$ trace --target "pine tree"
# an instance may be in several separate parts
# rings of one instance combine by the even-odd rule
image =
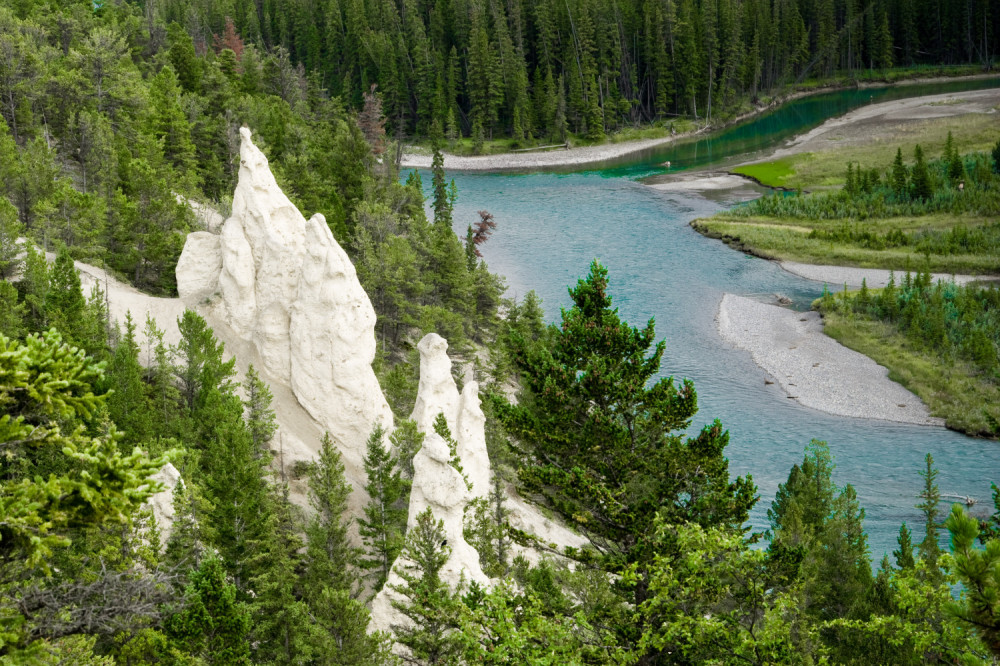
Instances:
[[[309,505],[316,512],[308,523],[305,531],[307,540],[304,581],[308,595],[324,586],[337,590],[355,590],[357,581],[352,571],[359,553],[350,544],[347,533],[350,520],[344,518],[351,489],[344,477],[344,468],[339,451],[335,447],[327,432],[323,438],[317,461],[310,470],[308,479],[309,491]]]
[[[899,550],[894,550],[893,554],[896,562],[896,566],[900,569],[913,569],[915,565],[915,560],[913,556],[913,547],[911,533],[904,522],[900,528],[897,540],[899,546]]]
[[[903,197],[907,192],[907,186],[908,174],[902,158],[901,148],[897,148],[897,153],[892,166],[891,173],[891,177],[892,189],[898,197]]]
[[[177,324],[182,338],[174,351],[180,362],[174,370],[180,383],[181,394],[189,410],[193,411],[202,407],[207,394],[214,390],[229,392],[232,387],[230,380],[234,373],[235,359],[223,361],[224,345],[216,340],[213,333],[203,318],[191,310],[187,310]]]
[[[360,565],[370,571],[373,592],[377,592],[384,584],[395,560],[402,548],[406,527],[407,511],[403,504],[409,493],[409,483],[402,478],[396,466],[398,461],[387,449],[384,443],[384,431],[380,425],[376,425],[368,440],[364,464],[368,482],[365,488],[370,498],[364,509],[364,518],[358,518],[359,532],[366,546],[367,557],[360,559]]]
[[[21,249],[16,241],[23,235],[23,227],[18,218],[16,210],[6,198],[0,197],[0,279],[8,279],[20,272],[22,262],[19,257]]]
[[[262,559],[270,546],[269,537],[273,528],[274,497],[268,482],[267,459],[261,457],[243,420],[243,404],[233,393],[214,388],[206,391],[199,412],[199,437],[205,448],[201,467],[204,473],[204,488],[211,505],[207,518],[215,533],[214,542],[237,589],[244,599],[248,599],[251,581],[261,572]]]
[[[436,147],[433,154],[432,167],[434,224],[446,227],[450,232],[452,224],[452,216],[453,202],[450,196],[443,165],[444,164],[443,155]]]
[[[58,254],[49,274],[49,288],[45,295],[45,303],[46,319],[49,324],[62,332],[66,340],[72,344],[80,344],[86,304],[82,291],[79,275],[75,267],[74,262],[68,250],[64,248]]]
[[[397,641],[407,647],[419,663],[434,664],[453,663],[460,653],[463,644],[454,629],[457,618],[459,599],[439,575],[452,550],[446,543],[443,521],[435,521],[432,511],[428,508],[417,516],[414,526],[407,535],[406,544],[401,554],[404,564],[395,568],[405,583],[393,588],[407,599],[403,602],[393,602],[393,606],[411,621],[408,625],[392,627]]]
[[[920,559],[926,563],[931,576],[935,580],[941,580],[941,574],[938,568],[938,560],[940,556],[940,549],[938,541],[940,492],[936,483],[938,472],[933,466],[933,458],[929,452],[925,457],[925,470],[920,472],[920,476],[924,479],[924,488],[918,496],[924,501],[915,506],[924,514],[924,537],[919,545],[918,551]]]
[[[113,390],[108,400],[108,410],[112,419],[124,432],[123,442],[130,448],[147,440],[151,429],[149,405],[143,380],[143,370],[139,360],[139,348],[135,338],[135,325],[129,312],[126,316],[124,333],[114,351],[107,372],[108,385]]]
[[[912,170],[911,187],[911,195],[914,199],[921,200],[929,200],[933,195],[933,187],[930,174],[924,159],[922,147],[918,144],[914,149],[915,163]]]
[[[27,313],[24,304],[19,302],[19,297],[16,287],[6,280],[0,280],[0,335],[13,339],[19,339],[25,332],[25,318]]]
[[[276,416],[271,406],[273,395],[266,383],[262,381],[251,363],[248,369],[244,384],[244,390],[246,397],[244,401],[245,419],[253,444],[258,456],[263,456],[269,452],[269,445],[277,428]]]
[[[185,651],[203,660],[206,664],[222,666],[250,664],[250,638],[251,616],[246,604],[238,601],[236,588],[226,580],[225,571],[220,560],[214,557],[205,559],[193,574],[185,592],[183,609],[167,619],[167,629],[172,638],[183,646]]]
[[[325,434],[318,459],[309,474],[309,503],[316,513],[306,526],[307,545],[302,580],[303,593],[311,615],[321,628],[325,647],[320,650],[323,664],[384,664],[388,648],[381,636],[367,634],[368,610],[356,597],[360,590],[359,580],[354,574],[359,553],[350,544],[347,534],[349,523],[345,518],[351,486],[346,483],[340,455],[329,436]]]

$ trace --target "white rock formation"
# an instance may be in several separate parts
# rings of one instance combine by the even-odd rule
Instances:
[[[413,527],[419,514],[429,507],[435,518],[443,522],[450,555],[441,572],[442,579],[453,587],[474,581],[485,585],[490,581],[481,569],[478,552],[464,538],[464,508],[476,496],[485,496],[489,491],[490,469],[484,430],[485,418],[480,407],[477,384],[470,381],[460,395],[451,373],[451,361],[447,355],[447,342],[439,335],[432,333],[425,336],[418,345],[420,356],[420,377],[415,405],[411,417],[425,435],[424,444],[413,459],[414,472],[408,515],[408,529]],[[391,588],[403,581],[394,571],[372,604],[372,630],[390,630],[393,625],[403,624],[407,619],[392,607],[393,600],[400,601],[402,596]],[[451,453],[446,442],[434,431],[433,424],[438,414],[445,414],[465,476],[450,464]],[[466,477],[472,486],[471,490],[466,484]]]
[[[337,243],[321,214],[306,220],[277,185],[264,154],[252,144],[250,130],[242,127],[241,164],[231,217],[223,224],[219,237],[204,231],[189,236],[177,268],[178,291],[191,307],[214,300],[212,314],[229,326],[237,337],[251,342],[269,377],[290,385],[297,400],[314,419],[345,447],[361,449],[375,421],[391,428],[392,415],[372,369],[375,350],[375,312],[346,253]]]
[[[222,253],[219,235],[204,231],[189,234],[176,268],[176,274],[178,281],[178,292],[181,299],[189,302],[209,298],[217,292],[219,287],[219,278],[222,268]]]
[[[147,501],[148,506],[152,509],[153,515],[159,529],[160,544],[164,546],[171,533],[175,514],[173,502],[173,494],[176,487],[181,481],[180,473],[169,461],[155,474],[150,477],[152,481],[160,483],[164,486],[163,490],[150,497]]]
[[[451,372],[452,363],[447,354],[448,341],[434,333],[429,333],[417,344],[420,355],[420,376],[416,401],[411,417],[416,423],[419,430],[429,436],[434,433],[433,424],[439,413],[444,415],[450,430],[457,444],[457,451],[465,472],[473,486],[473,496],[484,496],[489,493],[490,468],[485,439],[485,417],[481,409],[477,382],[469,381],[460,395]]]

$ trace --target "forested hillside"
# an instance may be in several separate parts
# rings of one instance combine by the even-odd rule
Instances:
[[[700,414],[693,384],[660,376],[665,347],[652,323],[638,329],[619,319],[608,273],[598,262],[573,288],[559,325],[546,326],[534,294],[497,316],[502,286],[477,253],[495,224],[486,210],[478,220],[452,220],[454,195],[436,156],[430,220],[419,174],[401,183],[383,120],[409,133],[440,123],[443,132],[560,132],[560,126],[591,132],[666,113],[706,113],[709,99],[724,105],[785,79],[874,57],[863,35],[913,36],[911,56],[946,61],[980,59],[994,39],[979,5],[921,4],[901,30],[897,5],[708,3],[473,5],[253,5],[20,0],[0,8],[0,665],[396,664],[393,641],[419,664],[625,664],[996,663],[1000,655],[996,573],[1000,559],[1000,489],[980,521],[956,507],[944,523],[933,460],[911,477],[924,519],[915,538],[901,525],[898,550],[873,570],[860,504],[852,486],[834,483],[832,455],[824,442],[811,442],[770,505],[767,531],[749,534],[746,517],[760,499],[752,478],[730,477],[725,426]],[[316,459],[286,466],[273,440],[276,424],[271,391],[251,365],[245,377],[201,315],[185,311],[172,346],[155,320],[112,322],[101,288],[85,295],[73,259],[87,259],[154,295],[174,294],[176,260],[188,232],[200,226],[185,198],[227,207],[238,172],[238,128],[247,124],[284,189],[307,216],[321,211],[352,259],[377,312],[382,387],[398,416],[412,406],[415,381],[406,348],[421,332],[439,331],[458,349],[488,345],[485,437],[495,473],[489,495],[469,504],[464,533],[495,585],[452,588],[439,575],[452,550],[429,510],[406,532],[407,501],[421,437],[412,421],[358,442],[310,441]],[[579,534],[584,547],[560,548],[512,527],[507,502],[513,486]],[[397,555],[403,558],[398,608],[413,624],[369,635],[368,597],[384,584]],[[171,529],[154,521],[146,501],[159,487],[148,480],[169,461],[180,471]],[[366,502],[356,516],[346,510],[352,493],[338,446],[364,452]],[[443,416],[435,427],[460,475],[462,465]],[[429,108],[421,96],[441,85],[444,102]],[[516,555],[515,545],[535,547],[536,561]],[[291,502],[291,481],[303,490],[302,507]],[[508,399],[512,378],[522,387],[516,404]],[[943,531],[952,534],[950,553],[939,550]],[[452,230],[470,224],[464,244]]]
[[[198,51],[216,49],[229,21],[246,42],[275,48],[316,76],[319,83],[357,109],[372,84],[378,84],[393,131],[427,136],[438,128],[450,136],[564,137],[568,131],[596,138],[622,125],[682,114],[706,117],[731,110],[775,87],[809,78],[919,64],[991,63],[1000,34],[1000,4],[995,0],[655,0],[537,0],[324,0],[284,2],[277,0],[149,0],[143,4],[146,18],[179,23],[193,36]]]

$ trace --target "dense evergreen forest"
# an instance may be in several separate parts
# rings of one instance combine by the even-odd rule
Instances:
[[[625,8],[595,4],[470,7],[353,6],[251,5],[20,0],[0,6],[0,577],[0,663],[81,665],[390,664],[393,639],[418,663],[653,664],[996,663],[999,656],[1000,489],[994,493],[995,512],[977,521],[958,506],[943,521],[933,459],[912,475],[923,518],[916,539],[901,525],[898,550],[873,570],[856,493],[833,482],[834,462],[825,443],[811,442],[770,505],[768,531],[750,535],[744,523],[759,498],[752,478],[731,478],[725,454],[729,434],[718,421],[687,435],[698,409],[692,384],[658,377],[664,349],[651,322],[637,329],[619,319],[606,270],[597,263],[570,291],[573,301],[558,325],[545,326],[538,300],[531,294],[498,317],[502,285],[477,252],[496,223],[486,211],[472,221],[464,243],[452,232],[452,191],[436,158],[430,220],[418,175],[401,184],[382,122],[410,131],[439,122],[444,132],[534,131],[588,130],[666,113],[695,113],[813,70],[860,66],[868,21],[892,41],[911,35],[911,57],[946,62],[986,59],[993,38],[984,3],[856,6],[780,3],[648,3],[631,18]],[[286,468],[269,447],[276,428],[270,389],[252,369],[239,382],[233,361],[200,315],[188,310],[179,321],[180,342],[168,346],[156,321],[111,323],[101,289],[83,294],[73,258],[90,260],[153,294],[174,294],[174,267],[186,233],[200,224],[182,198],[216,202],[224,212],[237,175],[237,130],[244,123],[252,127],[282,186],[307,215],[321,211],[352,258],[377,311],[380,380],[398,416],[410,409],[415,383],[407,345],[423,331],[438,330],[460,349],[490,344],[486,381],[487,441],[497,472],[492,490],[467,515],[466,536],[497,586],[450,589],[439,575],[450,549],[429,512],[406,534],[406,506],[420,434],[404,419],[389,436],[377,429],[363,447],[368,503],[358,516],[347,514],[349,488],[336,444],[324,437],[313,463]],[[537,564],[513,555],[513,544],[533,541],[509,525],[505,485],[512,483],[585,537],[587,547],[567,550],[534,542],[545,555]],[[416,77],[412,46],[420,28],[454,63],[426,70],[444,78],[445,102],[420,120]],[[399,609],[414,625],[369,636],[367,602],[399,555],[405,564]],[[181,471],[172,530],[161,534],[145,502],[156,488],[146,480],[169,460]],[[289,479],[307,487],[306,507],[289,501]],[[513,378],[524,388],[516,405],[499,389]],[[729,48],[753,59],[730,72]],[[774,60],[785,47],[818,59]],[[477,47],[460,47],[475,18]],[[800,32],[780,33],[772,11]],[[951,534],[951,552],[939,552],[939,534]],[[709,35],[718,47],[698,54]]]
[[[377,84],[393,131],[405,134],[462,136],[562,139],[570,131],[596,139],[621,126],[684,114],[704,118],[746,107],[763,93],[804,79],[929,63],[991,63],[1000,35],[1000,5],[994,0],[630,0],[619,2],[588,0],[522,2],[518,0],[319,0],[294,2],[234,0],[147,0],[143,5],[147,19],[180,23],[193,37],[199,51],[208,51],[227,30],[267,49],[275,48],[316,76],[321,85],[357,109],[364,93]]]

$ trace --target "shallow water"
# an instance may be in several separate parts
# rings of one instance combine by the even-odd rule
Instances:
[[[792,465],[802,460],[804,447],[812,437],[828,441],[836,462],[835,482],[854,484],[865,511],[870,550],[876,562],[895,547],[900,521],[920,530],[921,515],[915,508],[925,452],[934,455],[940,492],[970,495],[980,500],[977,510],[991,509],[990,481],[1000,482],[1000,443],[966,437],[945,429],[833,416],[801,406],[776,385],[765,385],[765,374],[751,361],[749,353],[731,348],[720,339],[713,321],[723,292],[770,298],[777,292],[792,298],[796,308],[805,309],[822,293],[823,285],[791,275],[770,262],[741,254],[694,232],[687,224],[694,218],[711,214],[735,203],[724,192],[707,199],[693,193],[657,191],[636,181],[656,170],[653,165],[668,159],[691,166],[716,164],[747,152],[766,150],[859,103],[954,90],[954,82],[948,86],[910,86],[885,90],[846,91],[800,100],[775,113],[716,137],[709,146],[674,146],[615,167],[578,173],[494,174],[452,173],[459,192],[454,215],[460,236],[482,208],[493,213],[499,227],[482,249],[491,269],[507,277],[509,295],[521,296],[532,288],[542,297],[549,320],[558,321],[560,308],[569,305],[567,287],[586,275],[591,260],[598,257],[609,270],[611,295],[623,318],[636,327],[655,317],[657,336],[668,341],[662,367],[664,373],[692,379],[698,392],[700,410],[694,421],[698,427],[718,418],[731,434],[728,454],[732,474],[752,474],[762,497],[751,516],[755,529],[767,527],[766,510]],[[978,88],[1000,86],[1000,79],[973,83]]]

